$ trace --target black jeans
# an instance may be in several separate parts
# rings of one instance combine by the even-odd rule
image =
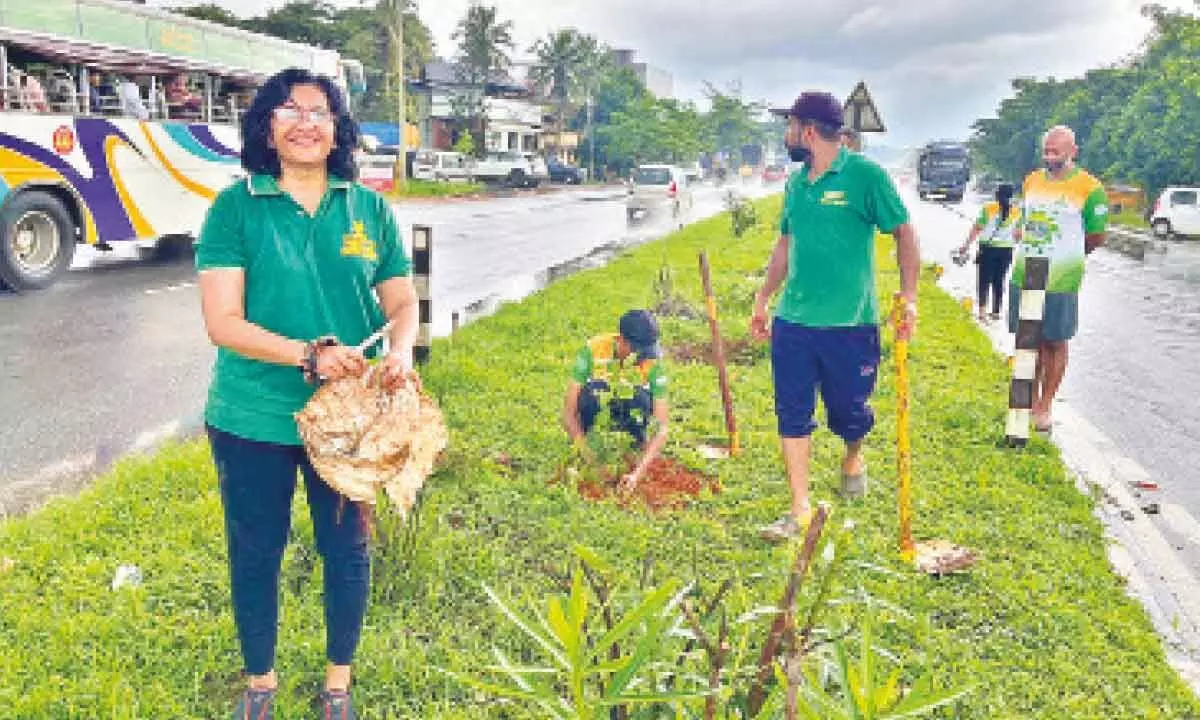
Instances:
[[[279,605],[279,582],[282,557],[290,529],[292,501],[298,469],[303,474],[317,548],[323,560],[327,659],[335,665],[350,665],[359,640],[367,603],[370,571],[366,540],[356,504],[346,501],[315,474],[303,447],[252,441],[209,427],[207,431],[217,470],[224,510],[234,615],[247,674],[264,675],[274,667]]]
[[[630,434],[639,447],[645,443],[648,425],[653,415],[653,398],[648,388],[638,386],[632,399],[611,398],[608,404],[613,427]],[[599,393],[609,391],[609,384],[602,380],[590,380],[581,391],[578,405],[582,430],[586,433],[590,432],[602,408]]]
[[[980,250],[978,268],[978,289],[979,311],[983,312],[987,306],[987,301],[990,293],[992,300],[992,313],[998,316],[1002,305],[1007,273],[1012,260],[1013,250],[1009,248],[983,246]]]

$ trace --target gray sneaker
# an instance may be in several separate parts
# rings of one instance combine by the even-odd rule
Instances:
[[[357,716],[348,691],[332,691],[326,690],[320,694],[320,700],[322,715],[322,720],[356,720]]]
[[[247,689],[240,698],[232,716],[233,720],[273,720],[273,703],[276,693],[275,689],[265,690]]]
[[[854,475],[842,474],[840,493],[845,499],[860,499],[866,495],[868,487],[868,476],[865,466],[860,473]]]

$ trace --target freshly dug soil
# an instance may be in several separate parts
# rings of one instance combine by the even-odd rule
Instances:
[[[725,338],[723,342],[726,361],[729,364],[748,366],[755,364],[764,357],[764,348],[748,337],[735,339]],[[713,346],[711,339],[701,342],[682,343],[667,348],[670,358],[678,362],[702,362],[708,364],[715,364]]]
[[[580,495],[589,500],[599,501],[614,497],[622,507],[628,508],[641,505],[653,511],[681,510],[706,488],[715,493],[721,492],[719,482],[714,478],[696,472],[669,458],[660,457],[652,463],[646,474],[632,492],[625,493],[619,488],[620,477],[607,477],[603,480],[584,479],[577,484]],[[627,465],[631,470],[636,460],[631,459]]]

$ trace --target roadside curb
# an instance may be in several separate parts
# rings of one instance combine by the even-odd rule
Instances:
[[[1089,496],[1099,494],[1093,514],[1104,524],[1107,537],[1112,541],[1108,550],[1109,560],[1115,572],[1127,581],[1126,593],[1142,604],[1161,639],[1169,662],[1196,694],[1200,697],[1200,581],[1188,568],[1167,536],[1149,519],[1131,488],[1138,483],[1152,480],[1149,472],[1134,460],[1122,454],[1115,442],[1085,418],[1067,402],[1057,399],[1054,410],[1054,426],[1050,439],[1060,450],[1065,465],[1080,491]],[[997,352],[1003,356],[1011,350],[1011,339],[1001,324],[982,325],[971,319],[988,336]],[[956,297],[955,289],[942,285],[940,289],[952,297]]]
[[[119,446],[115,443],[102,443],[94,449],[67,458],[42,468],[25,478],[0,486],[0,521],[34,512],[56,498],[75,496],[93,480],[121,460],[152,453],[167,442],[190,439],[202,434],[204,425],[201,418],[197,417],[185,422],[172,421],[141,433],[132,442]]]

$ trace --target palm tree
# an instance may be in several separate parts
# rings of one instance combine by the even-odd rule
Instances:
[[[591,92],[602,69],[606,55],[593,35],[582,34],[572,27],[550,33],[547,37],[538,40],[529,50],[539,58],[531,70],[530,77],[540,95],[554,99],[557,104],[557,150],[562,151],[562,136],[565,129],[568,105]]]
[[[581,61],[580,33],[572,27],[551,32],[546,38],[538,39],[529,50],[537,56],[537,63],[531,68],[530,77],[539,95],[556,100],[558,108],[556,119],[557,129],[556,151],[561,153],[567,105],[570,100],[577,96],[579,68]]]
[[[473,3],[451,37],[459,42],[457,69],[460,81],[471,87],[474,95],[468,102],[468,116],[474,119],[473,125],[477,126],[476,148],[485,148],[486,117],[483,111],[486,86],[492,76],[506,71],[512,64],[508,54],[514,47],[512,36],[513,22],[508,20],[499,21],[496,7]]]

